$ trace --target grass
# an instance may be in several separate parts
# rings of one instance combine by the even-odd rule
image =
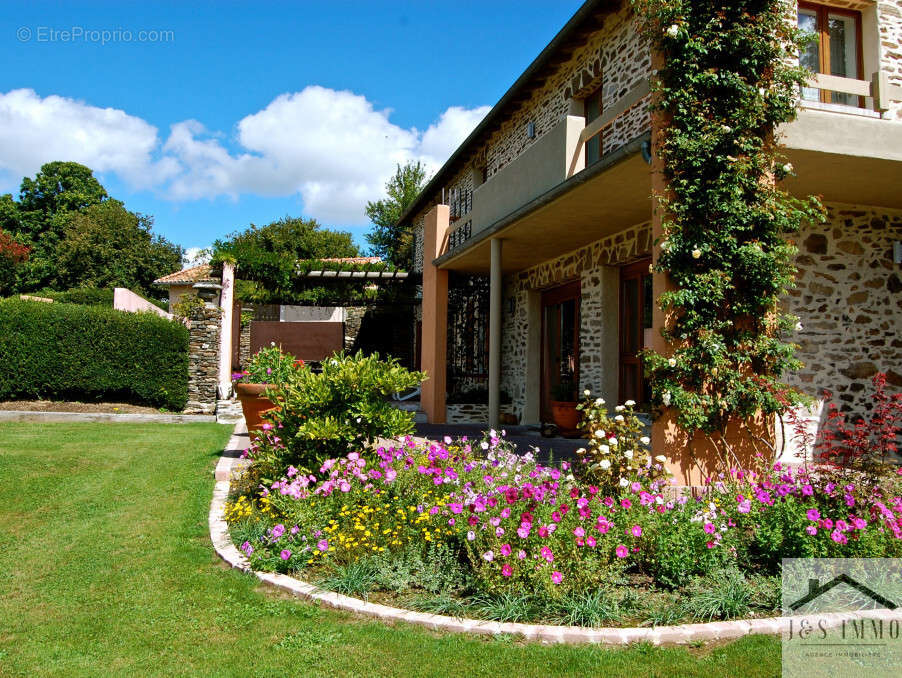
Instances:
[[[774,676],[780,673],[779,639],[753,636],[724,646],[693,648],[655,648],[644,644],[626,649],[525,644],[514,638],[481,639],[362,619],[284,597],[261,588],[255,578],[223,567],[212,553],[206,527],[215,458],[227,439],[229,430],[215,425],[55,424],[1,423],[0,428],[0,675],[5,676],[446,676],[589,676]]]

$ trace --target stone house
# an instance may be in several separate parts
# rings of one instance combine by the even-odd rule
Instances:
[[[488,283],[486,346],[490,425],[499,423],[502,391],[510,396],[510,409],[521,423],[536,424],[550,419],[548,402],[561,378],[571,378],[612,403],[649,398],[637,352],[662,340],[658,331],[663,316],[653,301],[664,288],[663,275],[648,273],[661,227],[653,212],[655,120],[648,110],[653,56],[639,35],[628,1],[587,0],[447,161],[399,222],[416,230],[416,268],[422,272],[421,367],[431,375],[423,388],[422,406],[431,422],[446,421],[446,381],[449,361],[448,288],[466,276],[486,276]],[[788,379],[815,397],[826,387],[853,410],[865,409],[873,373],[885,371],[893,388],[902,387],[902,68],[902,1],[833,0],[822,4],[799,3],[799,23],[819,33],[819,42],[807,50],[802,59],[816,74],[815,87],[803,89],[800,116],[783,130],[785,152],[798,175],[782,184],[795,195],[821,194],[829,215],[827,223],[807,226],[798,236],[798,284],[787,300],[789,310],[803,318],[796,338],[805,368]],[[652,446],[662,451],[666,433],[656,423]]]

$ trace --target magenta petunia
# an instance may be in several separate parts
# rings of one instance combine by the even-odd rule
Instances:
[[[642,530],[641,526],[637,525],[634,525],[631,529],[631,534],[635,537],[639,538],[642,534]]]
[[[808,510],[806,514],[809,521],[817,521],[820,519],[821,515],[817,509],[813,508]]]
[[[615,550],[615,552],[618,558],[626,558],[628,555],[628,548],[624,545],[618,545]]]
[[[281,551],[280,556],[282,560],[286,561],[290,559],[291,555],[291,551],[286,549]]]
[[[551,575],[551,579],[554,584],[559,584],[563,581],[563,576],[561,572],[557,571],[553,571]]]
[[[512,567],[508,564],[504,564],[501,569],[501,574],[506,577],[511,577],[513,573]]]
[[[499,550],[502,556],[506,556],[505,557],[510,555],[512,551],[511,545],[506,543],[501,546]]]

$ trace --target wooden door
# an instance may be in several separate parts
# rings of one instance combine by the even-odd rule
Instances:
[[[640,404],[650,402],[650,391],[644,375],[640,352],[650,345],[652,326],[652,278],[649,272],[650,258],[621,268],[620,291],[620,330],[619,334],[620,354],[619,385],[619,404],[631,399]]]

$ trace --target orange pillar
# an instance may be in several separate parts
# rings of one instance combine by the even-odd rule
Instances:
[[[427,373],[428,379],[423,383],[421,393],[421,406],[426,414],[429,423],[445,423],[446,419],[447,320],[448,304],[448,271],[439,269],[433,264],[433,260],[445,252],[450,221],[450,213],[448,205],[436,205],[425,217],[424,229],[422,324],[421,370]]]

